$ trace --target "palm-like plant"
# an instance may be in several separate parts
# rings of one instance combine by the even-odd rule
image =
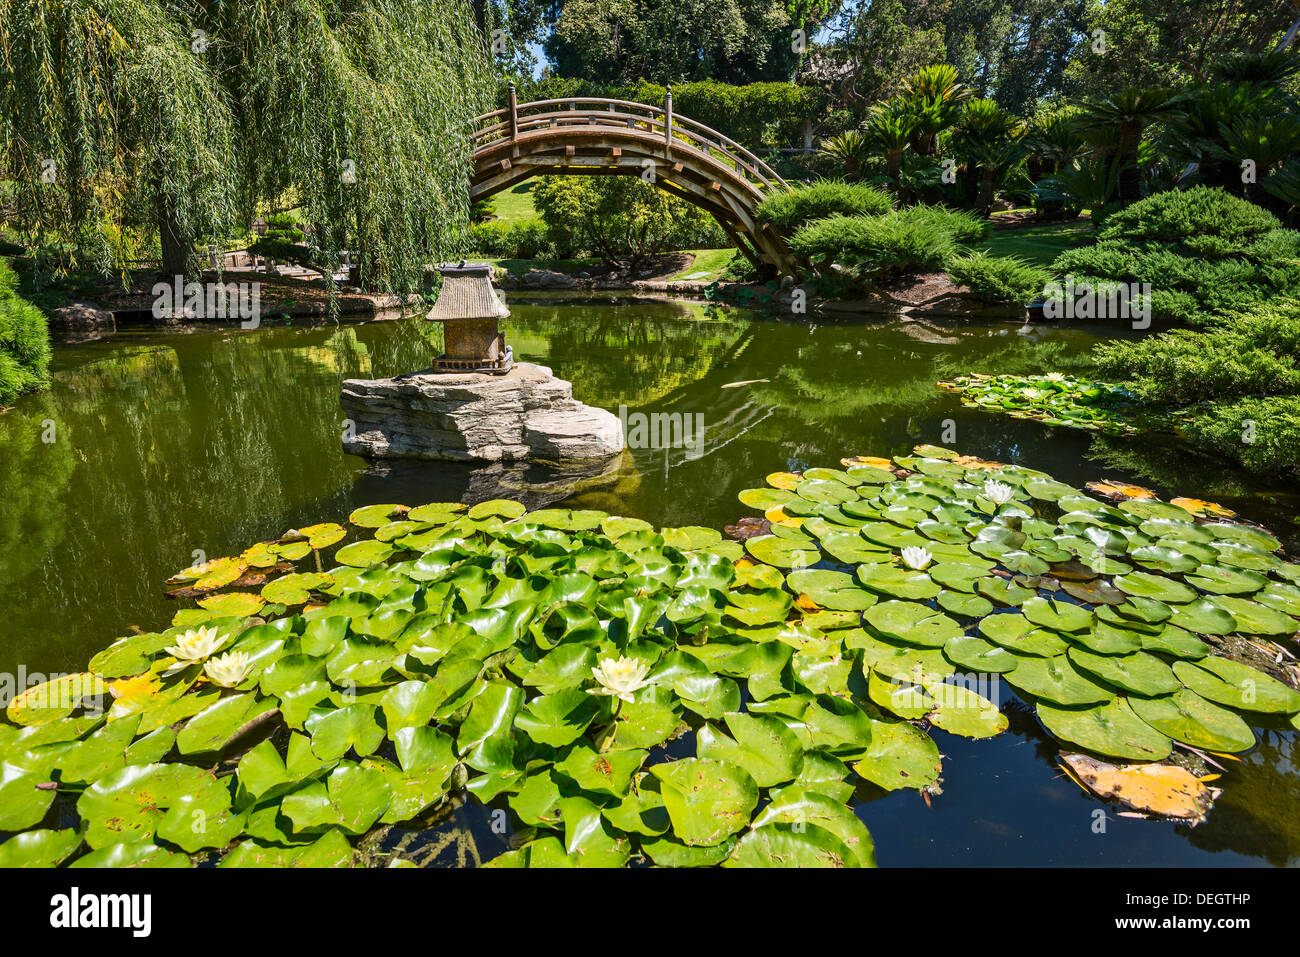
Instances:
[[[922,68],[902,85],[901,99],[915,118],[916,126],[913,136],[913,147],[920,155],[933,156],[937,150],[937,139],[939,132],[951,125],[960,113],[963,105],[973,96],[972,91],[959,81],[956,68],[946,64],[937,64]]]
[[[1116,157],[1119,164],[1119,199],[1125,203],[1133,202],[1141,197],[1141,175],[1139,161],[1139,149],[1145,129],[1156,119],[1169,116],[1177,109],[1179,102],[1168,90],[1130,86],[1102,99],[1092,101],[1086,105],[1083,121],[1087,126],[1115,128],[1117,134]]]
[[[1230,124],[1221,125],[1219,131],[1224,150],[1223,159],[1238,164],[1245,158],[1255,161],[1257,174],[1261,177],[1275,166],[1300,153],[1300,118],[1293,114],[1279,114],[1270,116],[1248,116],[1239,118]]]
[[[1274,109],[1271,90],[1249,83],[1220,82],[1191,91],[1181,98],[1178,111],[1171,115],[1167,124],[1172,149],[1181,160],[1199,165],[1202,177],[1206,182],[1232,189],[1240,186],[1235,168],[1226,168],[1224,161],[1227,151],[1222,130],[1245,118],[1266,115]]]
[[[991,208],[994,192],[999,175],[1025,155],[1026,148],[1022,142],[1026,130],[1020,120],[1002,109],[992,99],[971,99],[965,103],[953,131],[952,140],[955,149],[965,163],[969,187],[973,193],[976,208],[988,212]]]
[[[1118,189],[1119,169],[1114,159],[1094,158],[1086,161],[1076,162],[1064,167],[1055,174],[1040,181],[1033,191],[1041,202],[1061,203],[1075,214],[1085,208],[1095,210],[1100,209],[1114,198]]]
[[[1079,127],[1076,111],[1058,111],[1036,119],[1027,130],[1025,144],[1032,158],[1040,164],[1039,169],[1046,167],[1050,173],[1055,173],[1089,151],[1090,147]]]
[[[907,110],[901,102],[895,100],[875,107],[864,126],[865,135],[874,148],[882,153],[886,162],[886,172],[891,182],[897,187],[904,152],[910,147],[918,124],[916,115]]]
[[[846,181],[855,181],[859,178],[862,163],[871,152],[871,143],[863,132],[855,129],[846,131],[823,140],[819,151],[840,163]]]
[[[1260,53],[1242,53],[1227,57],[1216,65],[1214,72],[1216,78],[1228,82],[1262,84],[1278,88],[1288,80],[1300,73],[1300,55],[1290,50],[1273,50]]]
[[[1300,160],[1292,160],[1275,171],[1260,183],[1262,189],[1277,200],[1282,208],[1294,216],[1300,208]]]

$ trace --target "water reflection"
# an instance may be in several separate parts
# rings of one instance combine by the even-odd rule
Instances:
[[[372,464],[341,453],[339,391],[342,378],[390,376],[425,366],[440,349],[427,323],[418,320],[171,334],[123,329],[109,340],[57,348],[53,390],[21,400],[0,424],[0,670],[70,671],[130,626],[157,629],[175,612],[159,583],[201,553],[214,558],[304,524],[340,517],[362,504],[518,497],[534,507],[563,501],[667,524],[724,525],[744,512],[735,495],[775,470],[834,463],[844,454],[894,454],[955,429],[955,445],[970,453],[1042,469],[1074,484],[1105,476],[1142,481],[1161,491],[1222,499],[1297,543],[1297,500],[1208,463],[1145,441],[1107,440],[968,409],[932,383],[965,371],[1049,371],[1079,360],[1096,340],[1088,330],[923,324],[793,324],[704,303],[568,304],[516,301],[505,329],[518,357],[550,366],[589,404],[630,413],[703,415],[705,434],[701,449],[635,449],[593,470],[403,462]],[[1053,744],[1028,712],[1014,712],[1009,735],[974,743],[935,732],[945,754],[945,793],[928,808],[912,792],[864,800],[858,811],[877,837],[880,861],[893,864],[1028,863],[1291,863],[1298,856],[1295,734],[1271,733],[1228,777],[1225,794],[1205,825],[1191,830],[1109,816],[1104,836],[1090,830],[1097,803],[1060,777]]]

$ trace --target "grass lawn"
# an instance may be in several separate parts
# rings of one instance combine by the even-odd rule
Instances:
[[[596,257],[572,259],[516,259],[488,258],[483,261],[502,268],[513,275],[522,276],[531,270],[546,270],[564,273],[574,273],[599,262]]]
[[[723,269],[736,252],[735,248],[688,250],[683,251],[694,255],[695,259],[690,266],[674,275],[668,277],[669,282],[683,280],[709,282],[716,280]]]
[[[976,245],[976,248],[986,249],[992,254],[1000,256],[1016,256],[1042,266],[1049,266],[1062,251],[1091,242],[1093,238],[1093,229],[1090,220],[1078,220],[1067,222],[1028,226],[1013,229],[991,230],[987,238]]]
[[[535,217],[536,213],[531,194],[537,181],[531,179],[491,196],[491,200],[494,205],[495,213],[499,220],[511,224]]]

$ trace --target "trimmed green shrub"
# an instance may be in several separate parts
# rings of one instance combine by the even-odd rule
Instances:
[[[927,216],[911,216],[909,210],[879,216],[833,216],[815,221],[799,230],[790,240],[790,246],[798,254],[853,269],[861,278],[880,279],[903,273],[940,270],[956,251],[956,244],[950,232]]]
[[[647,258],[673,249],[724,248],[729,245],[722,231],[710,214],[636,177],[553,177],[542,177],[532,194],[535,207],[561,257],[585,251],[612,265],[634,267]]]
[[[877,216],[891,212],[892,202],[887,193],[871,186],[847,183],[841,180],[822,180],[809,185],[797,187],[790,191],[771,191],[757,208],[756,217],[759,222],[786,229],[796,229],[816,220],[834,215],[853,216]]]
[[[1253,315],[1238,315],[1225,320],[1221,327],[1208,331],[1174,330],[1143,340],[1110,343],[1098,348],[1094,355],[1102,373],[1131,381],[1133,391],[1146,400],[1181,405],[1208,400],[1230,400],[1252,395],[1300,394],[1300,371],[1296,357],[1300,355],[1300,307],[1294,302]]]
[[[469,246],[473,253],[491,258],[516,259],[540,259],[555,258],[556,248],[549,236],[545,225],[539,218],[531,218],[513,223],[497,220],[471,225],[469,232]]]
[[[727,282],[752,283],[759,281],[761,277],[758,271],[750,260],[737,249],[724,266],[719,275],[720,280]]]
[[[1231,255],[1244,250],[1249,243],[1281,225],[1275,216],[1260,207],[1215,188],[1200,186],[1185,191],[1173,190],[1149,196],[1111,214],[1100,232],[1099,240],[1115,239],[1133,243],[1147,241],[1202,244],[1205,237],[1212,237],[1223,242],[1221,255]]]
[[[1246,469],[1275,478],[1300,478],[1300,327],[1300,300],[1289,299],[1254,305],[1250,311],[1219,317],[1217,326],[1208,330],[1173,330],[1145,340],[1113,343],[1098,348],[1093,355],[1101,373],[1126,380],[1133,393],[1161,409],[1194,447],[1241,463]]]
[[[9,404],[19,395],[39,388],[46,384],[51,353],[46,319],[39,309],[19,296],[16,291],[17,279],[7,262],[0,260],[0,405]]]
[[[955,210],[942,206],[915,205],[899,211],[911,220],[931,223],[948,231],[956,242],[963,245],[970,245],[986,238],[989,231],[989,222],[979,214],[962,210]]]
[[[1300,396],[1292,395],[1242,399],[1227,405],[1218,404],[1196,411],[1183,421],[1184,432],[1192,443],[1203,449],[1237,461],[1254,473],[1276,480],[1294,482],[1300,475]]]
[[[1171,191],[1148,197],[1109,216],[1096,245],[1067,250],[1054,261],[1053,270],[1078,282],[1150,283],[1153,317],[1163,321],[1203,326],[1215,324],[1219,316],[1248,309],[1262,300],[1300,292],[1300,233],[1282,228],[1269,212],[1217,189],[1199,187],[1185,192]]]
[[[954,256],[947,264],[947,272],[954,282],[967,286],[977,298],[988,302],[1029,304],[1042,293],[1044,287],[1052,278],[1051,272],[1017,257],[997,257],[984,252],[974,252],[967,255]]]

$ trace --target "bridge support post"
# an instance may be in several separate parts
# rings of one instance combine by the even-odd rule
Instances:
[[[664,132],[665,152],[665,157],[670,157],[671,152],[673,117],[673,97],[671,84],[667,84],[666,89],[664,113],[665,111],[665,128]]]
[[[510,139],[512,143],[517,139],[518,129],[517,97],[515,83],[509,85],[508,101],[509,113],[509,127]]]

